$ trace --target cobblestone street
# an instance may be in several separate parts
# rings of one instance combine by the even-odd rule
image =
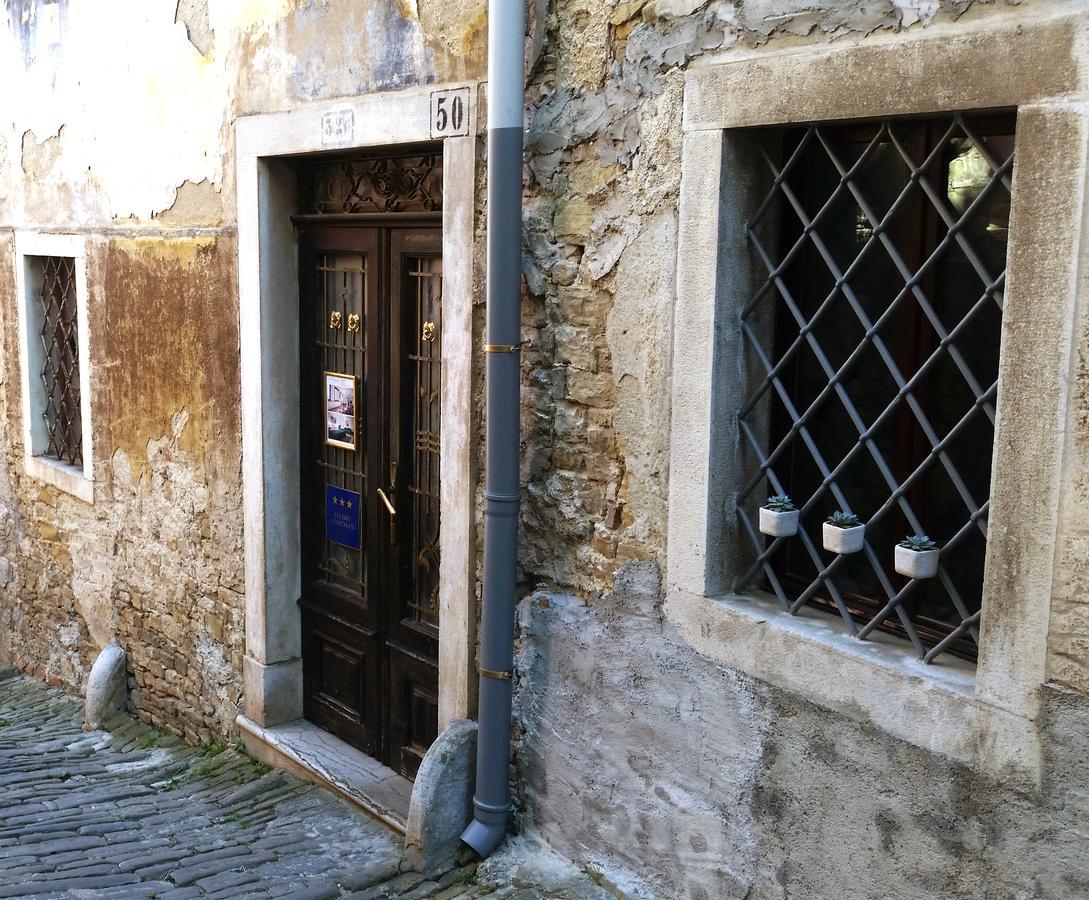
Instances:
[[[11,673],[0,676],[0,897],[235,898],[257,896],[312,898],[355,896],[363,898],[513,896],[521,898],[610,896],[584,877],[548,890],[501,874],[486,882],[472,866],[452,871],[433,881],[403,869],[402,838],[321,788],[267,768],[235,747],[216,744],[194,747],[131,719],[108,732],[82,732],[82,704],[78,699]]]

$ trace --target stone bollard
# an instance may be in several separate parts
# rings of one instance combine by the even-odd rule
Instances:
[[[406,852],[412,869],[426,874],[440,871],[454,864],[462,847],[459,837],[473,815],[472,799],[474,791],[477,736],[477,722],[469,720],[458,720],[451,723],[431,746],[420,766],[414,783],[406,829]]]
[[[127,669],[125,652],[117,643],[110,643],[101,651],[93,665],[87,681],[85,708],[85,730],[91,730],[107,727],[112,719],[125,714],[127,705]]]

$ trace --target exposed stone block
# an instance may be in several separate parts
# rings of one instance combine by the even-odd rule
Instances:
[[[91,669],[87,682],[85,709],[85,722],[88,729],[108,728],[109,722],[125,712],[127,701],[127,663],[125,651],[117,643],[110,643],[102,650]]]
[[[475,785],[475,767],[477,740],[477,723],[469,720],[458,720],[451,723],[429,749],[418,771],[413,789],[406,832],[406,846],[409,863],[418,871],[428,873],[441,871],[453,864],[461,848],[460,835],[472,817],[472,797]]]

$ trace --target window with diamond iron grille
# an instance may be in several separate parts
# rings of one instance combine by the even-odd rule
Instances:
[[[41,411],[47,438],[45,454],[75,466],[82,466],[82,440],[75,260],[69,257],[50,256],[37,258],[41,286],[37,297],[41,327],[39,333],[42,351],[42,368],[40,375],[44,388],[44,406]]]
[[[987,528],[1013,155],[1014,113],[986,113],[762,130],[753,136],[771,187],[746,229],[761,281],[740,316],[752,390],[739,411],[740,435],[752,474],[739,493],[737,511],[754,555],[742,583],[765,585],[791,614],[812,606],[842,617],[852,635],[867,639],[876,629],[905,637],[927,663],[943,652],[976,658]],[[909,534],[927,534],[941,546],[938,575],[928,579],[906,579],[893,571],[894,544]],[[863,550],[838,556],[822,548],[821,524],[836,509],[854,513],[867,525]],[[789,494],[801,513],[797,535],[765,539],[756,526],[756,510],[769,494]]]

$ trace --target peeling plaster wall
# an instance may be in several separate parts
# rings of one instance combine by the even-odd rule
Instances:
[[[0,31],[0,79],[7,87],[0,108],[0,225],[24,227],[53,226],[64,220],[84,227],[146,221],[172,207],[185,184],[207,184],[198,214],[185,224],[228,223],[234,220],[232,126],[235,115],[280,110],[302,102],[482,76],[486,65],[484,1],[474,0],[448,4],[410,0],[246,0],[116,0],[107,15],[93,5],[56,0],[5,0]]]
[[[211,309],[236,276],[234,238],[222,236],[187,240],[94,238],[88,248],[97,498],[94,506],[23,476],[15,299],[11,290],[3,293],[5,379],[3,393],[6,472],[1,500],[7,578],[0,614],[11,614],[13,661],[54,683],[78,690],[99,649],[114,638],[129,652],[133,708],[147,720],[182,731],[193,741],[231,732],[239,701],[243,624],[243,579],[239,430],[238,330],[236,314],[213,314]]]
[[[120,0],[108,9],[66,0],[5,0],[0,19],[0,311],[4,339],[0,386],[0,664],[12,663],[77,692],[100,648],[115,638],[128,650],[133,707],[140,716],[197,741],[231,733],[241,705],[244,635],[239,349],[247,328],[238,318],[233,123],[236,115],[285,109],[302,102],[483,75],[485,59],[483,0],[451,6],[420,0]],[[96,487],[93,506],[24,476],[22,462],[20,383],[12,229],[38,229],[86,234]]]
[[[524,476],[527,482],[522,560],[526,588],[541,583],[591,596],[607,588],[615,569],[628,559],[663,559],[671,322],[676,245],[675,220],[680,177],[681,110],[684,68],[694,61],[758,48],[771,40],[808,44],[959,19],[970,2],[803,3],[796,0],[710,0],[630,0],[607,4],[571,0],[552,4],[545,22],[546,39],[527,88],[527,172],[525,225],[524,372]],[[976,4],[987,15],[1009,14],[1009,7]]]

